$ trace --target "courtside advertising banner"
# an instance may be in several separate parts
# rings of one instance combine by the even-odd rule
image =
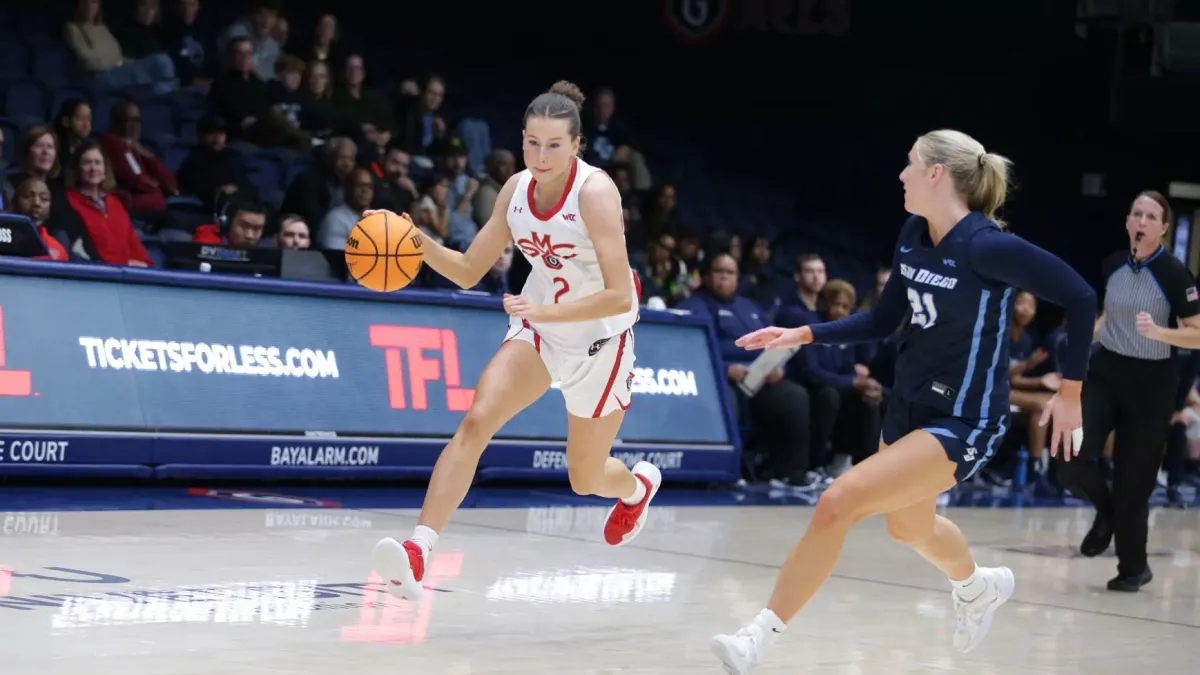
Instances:
[[[333,439],[376,439],[384,445],[409,444],[438,447],[452,436],[473,400],[479,376],[505,336],[509,320],[495,300],[459,294],[422,294],[418,301],[384,301],[334,285],[337,295],[323,298],[320,285],[224,277],[223,288],[182,287],[124,281],[5,275],[0,290],[0,428],[87,438],[157,437],[160,454],[165,442],[190,446],[186,465],[246,465],[224,449],[215,449],[210,463],[197,448],[226,441],[253,442],[253,437],[323,439],[348,457],[342,465],[363,465],[368,456],[349,462],[351,449],[367,447]],[[636,327],[636,366],[632,381],[633,401],[621,429],[620,444],[734,453],[722,373],[715,363],[708,326],[666,317],[644,318]],[[563,447],[567,425],[562,395],[553,389],[504,427],[497,442],[534,452]],[[269,466],[305,466],[313,451],[273,442]]]

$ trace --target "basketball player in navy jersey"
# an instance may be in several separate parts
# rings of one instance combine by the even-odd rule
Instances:
[[[883,339],[911,312],[899,349],[893,389],[881,435],[880,451],[838,478],[820,498],[807,531],[783,565],[767,608],[737,634],[713,637],[712,648],[730,673],[746,675],[762,660],[765,651],[830,576],[851,526],[872,515],[885,514],[890,535],[911,547],[950,577],[957,624],[953,644],[963,653],[976,647],[988,632],[995,610],[1010,598],[1015,584],[1009,568],[977,568],[962,532],[952,522],[936,514],[936,496],[976,473],[994,453],[1009,424],[1008,338],[1014,286],[1066,308],[1068,340],[1061,390],[1049,403],[1040,424],[1053,423],[1051,452],[1072,456],[1082,443],[1081,393],[1096,316],[1096,295],[1080,276],[1058,258],[1002,229],[994,216],[1006,197],[1009,162],[959,131],[939,130],[921,136],[909,151],[908,164],[900,175],[910,216],[899,236],[891,276],[874,308],[837,321],[791,329],[769,327],[744,336],[738,343],[748,349],[791,347],[817,342],[843,344]]]

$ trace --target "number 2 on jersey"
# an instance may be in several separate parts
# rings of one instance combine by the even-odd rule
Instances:
[[[924,329],[931,327],[936,322],[938,315],[933,296],[931,293],[919,293],[910,287],[907,291],[908,299],[912,309],[912,315],[910,323],[916,324],[920,326]]]
[[[568,281],[561,277],[554,277],[553,281],[556,287],[562,286],[556,291],[554,298],[554,303],[558,304],[562,296],[568,292],[569,292],[570,288]]]

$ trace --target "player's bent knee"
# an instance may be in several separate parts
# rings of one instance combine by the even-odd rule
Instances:
[[[463,447],[469,448],[481,453],[502,422],[498,423],[496,419],[496,414],[485,405],[475,405],[470,408],[461,421],[457,435]]]
[[[855,503],[857,499],[854,488],[835,482],[819,497],[812,521],[812,527],[829,527],[852,523],[856,519],[855,512]]]

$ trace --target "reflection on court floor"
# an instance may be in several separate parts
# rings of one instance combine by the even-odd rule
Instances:
[[[632,545],[614,550],[601,542],[604,508],[544,505],[521,508],[464,510],[443,537],[425,578],[429,592],[417,603],[393,599],[366,566],[371,546],[383,534],[406,534],[415,522],[414,510],[270,508],[239,510],[0,512],[0,635],[4,635],[4,674],[115,673],[130,675],[346,672],[380,674],[721,673],[706,649],[710,634],[736,628],[759,609],[774,583],[775,568],[811,516],[811,507],[656,507],[643,535]],[[1011,565],[1018,577],[1016,597],[998,617],[987,644],[966,657],[951,651],[953,624],[947,583],[919,557],[888,539],[881,522],[869,521],[852,534],[835,576],[800,617],[761,673],[889,673],[972,672],[1005,675],[1040,673],[1116,674],[1141,669],[1160,675],[1194,673],[1200,658],[1200,525],[1194,512],[1155,511],[1150,548],[1155,580],[1142,594],[1116,595],[1102,589],[1116,567],[1112,555],[1085,560],[1074,551],[1091,517],[1084,509],[950,509],[971,540],[982,563]]]

